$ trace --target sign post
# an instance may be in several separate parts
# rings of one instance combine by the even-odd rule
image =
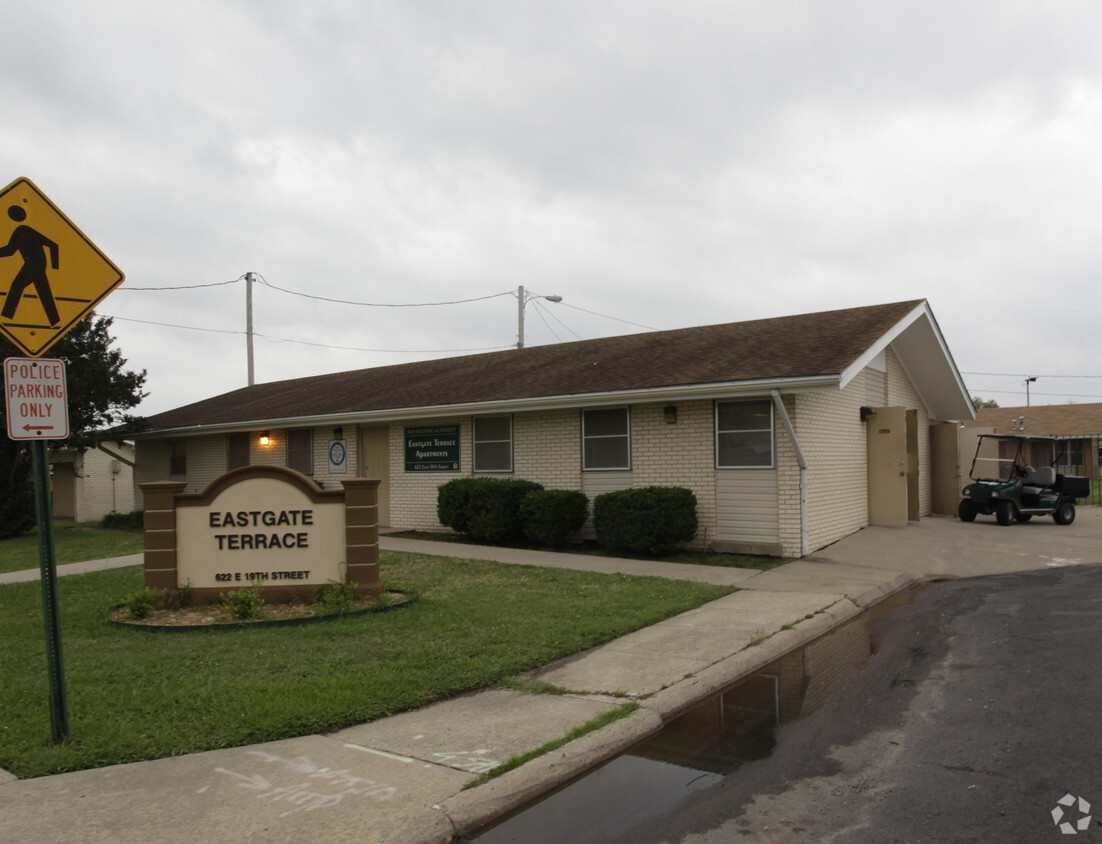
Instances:
[[[49,702],[53,741],[58,744],[69,738],[68,712],[63,669],[47,441],[69,437],[68,408],[64,361],[40,358],[125,279],[122,273],[29,179],[19,178],[0,192],[0,260],[0,273],[0,332],[31,358],[10,358],[4,361],[5,403],[8,436],[14,440],[30,440],[33,470],[49,684]]]
[[[69,434],[67,392],[64,362],[56,359],[44,360],[9,358],[4,361],[5,407],[8,435],[13,440],[34,440],[30,444],[33,466],[41,584],[45,629],[50,711],[53,741],[57,743],[67,740],[69,734],[68,713],[63,667],[51,503],[50,495],[47,440],[67,438]]]
[[[39,545],[41,588],[43,604],[52,738],[55,744],[69,739],[69,725],[67,701],[63,666],[54,541],[48,469],[48,449],[45,441],[37,441],[31,444],[35,482],[36,516]]]

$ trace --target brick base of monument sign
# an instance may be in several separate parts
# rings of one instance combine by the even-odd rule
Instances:
[[[342,490],[322,490],[314,481],[297,471],[277,466],[247,466],[225,473],[200,493],[185,493],[185,482],[157,482],[140,484],[144,499],[144,538],[145,586],[176,591],[187,589],[199,601],[261,580],[264,599],[294,595],[310,597],[317,588],[338,583],[355,583],[360,592],[377,596],[383,592],[378,563],[377,479],[351,479],[342,481]]]

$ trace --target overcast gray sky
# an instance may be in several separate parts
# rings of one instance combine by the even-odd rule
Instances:
[[[0,186],[27,176],[126,273],[126,282],[101,305],[131,366],[148,369],[148,414],[245,385],[245,272],[259,275],[254,290],[256,377],[259,382],[507,347],[517,342],[517,286],[564,301],[533,300],[525,308],[528,345],[927,298],[970,391],[1006,406],[1025,404],[1028,375],[1033,404],[1102,401],[1098,340],[1102,177],[1102,4],[1095,2],[680,1],[478,2],[218,0],[49,0],[0,8]],[[336,304],[295,294],[382,305],[475,301],[413,308]]]

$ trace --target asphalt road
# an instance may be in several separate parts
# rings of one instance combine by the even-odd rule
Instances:
[[[869,665],[813,716],[781,727],[774,751],[768,758],[745,765],[640,826],[627,825],[612,842],[699,844],[768,841],[799,842],[997,842],[1102,841],[1102,563],[944,582],[925,587],[911,604],[894,609],[878,622],[879,649]],[[1059,809],[1074,834],[1060,832],[1052,810]],[[1089,822],[1077,798],[1090,802]],[[1068,807],[1057,803],[1069,793],[1076,800]]]

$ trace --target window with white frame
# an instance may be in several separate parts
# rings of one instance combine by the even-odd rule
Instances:
[[[473,448],[474,472],[488,472],[509,473],[513,471],[513,435],[512,416],[500,416],[475,417],[473,421]]]
[[[774,464],[774,431],[773,404],[770,399],[746,401],[717,402],[715,408],[716,446],[716,468],[772,468]]]
[[[603,408],[592,410],[584,410],[582,414],[583,470],[627,470],[631,468],[630,418],[629,408]]]
[[[313,429],[294,429],[287,432],[286,464],[288,468],[294,469],[306,475],[313,475]]]

